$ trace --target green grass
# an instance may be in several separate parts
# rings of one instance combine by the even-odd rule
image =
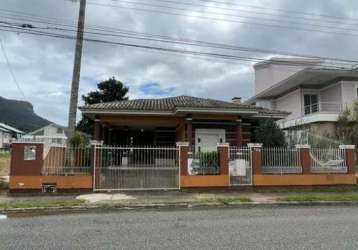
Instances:
[[[298,202],[302,202],[321,201],[358,201],[358,193],[306,193],[299,193],[297,194],[293,194],[281,197],[277,197],[279,201]]]
[[[10,157],[10,153],[8,152],[0,152],[0,159],[9,159]]]
[[[218,203],[226,205],[235,204],[239,203],[250,202],[251,201],[249,197],[242,196],[240,197],[232,196],[234,197],[218,197],[210,198],[202,200],[202,202],[213,203]]]
[[[0,203],[0,209],[12,209],[17,208],[21,209],[30,208],[35,208],[39,207],[43,208],[60,207],[68,207],[81,205],[85,203],[85,201],[83,200],[72,199],[68,200],[64,200],[44,201],[27,201],[15,202],[17,201],[12,202]]]
[[[357,192],[358,194],[358,185],[353,185],[351,186],[342,186],[322,187],[308,187],[310,188],[303,187],[299,188],[295,187],[277,188],[255,188],[254,187],[253,192],[258,193],[270,193],[274,194],[285,193],[344,193]]]

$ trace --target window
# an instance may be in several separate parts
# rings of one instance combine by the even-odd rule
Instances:
[[[62,134],[63,133],[63,129],[61,128],[57,128],[57,134]]]
[[[304,96],[304,111],[305,115],[308,114],[314,113],[319,111],[318,96],[313,94],[307,94],[305,95]]]
[[[25,146],[24,149],[24,160],[27,161],[36,160],[36,146]]]

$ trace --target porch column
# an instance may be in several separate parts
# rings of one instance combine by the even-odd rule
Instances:
[[[228,175],[229,173],[229,143],[221,143],[217,145],[219,157],[219,164],[220,172],[219,170],[220,175]]]
[[[101,140],[101,126],[100,121],[99,119],[95,119],[94,128],[94,140],[99,141]]]
[[[189,147],[189,143],[187,142],[177,142],[177,146],[179,149],[179,160],[180,176],[188,176],[188,159]]]
[[[262,148],[262,144],[260,143],[249,143],[248,146],[250,150],[251,154],[251,159],[252,171],[253,175],[261,175],[262,173],[262,154],[261,150]]]
[[[236,146],[238,147],[242,147],[242,121],[241,119],[237,119],[236,122]]]
[[[300,164],[302,168],[302,174],[310,174],[311,172],[311,164],[310,149],[310,145],[306,145],[296,145],[296,147],[299,159],[300,159]]]
[[[186,138],[189,143],[190,146],[192,143],[192,117],[190,116],[189,115],[186,119]]]
[[[112,145],[112,144],[113,139],[112,141],[113,132],[112,134],[113,130],[110,126],[108,129],[107,138],[107,143],[108,145]]]
[[[345,160],[347,168],[347,173],[350,174],[355,174],[355,166],[356,160],[355,149],[355,145],[340,145],[339,148],[345,150]]]

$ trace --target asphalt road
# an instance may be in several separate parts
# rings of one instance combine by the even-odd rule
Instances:
[[[292,207],[288,208],[265,208],[192,210],[150,211],[146,210],[136,211],[123,211],[112,213],[93,213],[58,215],[17,218],[11,218],[4,220],[0,220],[0,249],[7,249],[358,249],[358,207]]]

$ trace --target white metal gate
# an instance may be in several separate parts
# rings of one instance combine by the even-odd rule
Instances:
[[[230,156],[229,165],[229,171],[230,185],[233,186],[243,186],[252,185],[252,178],[251,149],[246,147],[230,147],[230,151],[229,152]]]
[[[123,147],[101,146],[96,146],[94,151],[96,152],[94,156],[94,191],[136,190],[166,190],[179,188],[179,176],[178,149],[175,147],[134,147],[127,146]]]

